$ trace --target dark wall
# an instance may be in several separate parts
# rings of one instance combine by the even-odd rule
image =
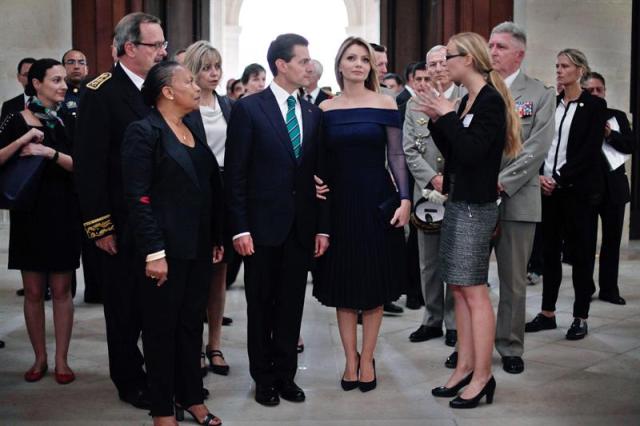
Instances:
[[[389,51],[389,59],[390,69],[399,72],[407,63],[423,59],[429,48],[437,44],[446,44],[447,38],[456,33],[466,31],[473,31],[487,37],[494,26],[503,21],[513,19],[513,0],[381,0],[381,42],[386,45]]]
[[[114,27],[120,19],[128,13],[142,11],[153,14],[162,20],[166,39],[169,43],[168,52],[172,54],[179,49],[187,46],[198,39],[207,39],[209,35],[209,1],[205,0],[72,0],[72,20],[73,24],[72,35],[74,47],[84,52],[87,56],[90,74],[96,75],[108,70],[112,67],[111,47]]]

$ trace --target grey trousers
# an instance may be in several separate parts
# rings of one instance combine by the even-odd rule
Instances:
[[[500,233],[497,239],[495,248],[500,286],[500,293],[497,318],[495,346],[501,356],[522,356],[524,349],[524,337],[526,306],[527,267],[533,245],[536,223],[530,222],[500,221]]]
[[[418,230],[418,245],[420,260],[420,269],[422,292],[426,306],[423,321],[424,326],[441,328],[444,320],[446,330],[456,330],[455,320],[454,303],[452,293],[442,281],[438,269],[438,254],[439,250],[440,234],[428,234]]]

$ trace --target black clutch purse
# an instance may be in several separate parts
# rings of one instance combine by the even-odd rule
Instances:
[[[20,157],[17,153],[0,168],[0,209],[19,210],[30,210],[34,205],[35,201],[40,184],[42,174],[46,162],[46,158],[42,156],[32,156]]]
[[[387,226],[391,227],[390,222],[394,215],[396,210],[399,208],[401,203],[399,195],[396,193],[378,205],[378,209],[382,219]]]

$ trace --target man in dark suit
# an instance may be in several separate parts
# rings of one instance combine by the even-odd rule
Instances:
[[[297,403],[305,400],[305,394],[293,381],[297,368],[297,345],[303,308],[307,274],[312,258],[322,255],[328,246],[327,216],[318,214],[318,205],[327,206],[315,198],[314,174],[317,170],[321,113],[319,109],[298,96],[298,89],[307,84],[311,66],[306,39],[296,34],[285,34],[277,37],[270,45],[267,57],[274,79],[270,86],[262,92],[240,99],[234,106],[229,124],[225,162],[225,176],[230,226],[235,250],[244,257],[248,328],[248,349],[251,375],[256,383],[255,400],[266,406],[278,405],[280,397]]]
[[[323,69],[322,64],[318,61],[312,58],[309,79],[309,84],[300,89],[301,96],[307,101],[315,105],[320,105],[321,102],[332,97],[330,94],[328,94],[317,85],[323,73]]]
[[[114,45],[117,51],[118,61],[111,72],[104,73],[89,83],[81,100],[78,117],[74,169],[85,231],[89,239],[94,241],[99,250],[102,273],[105,278],[104,303],[110,371],[111,378],[117,388],[121,399],[139,408],[148,408],[149,404],[145,374],[143,370],[143,358],[137,345],[141,330],[140,307],[132,268],[134,256],[133,242],[124,238],[127,225],[127,214],[123,192],[121,172],[121,145],[125,130],[130,123],[145,117],[151,111],[144,103],[139,91],[150,68],[166,56],[166,44],[159,19],[151,15],[140,13],[133,13],[124,17],[115,28]]]
[[[597,207],[598,213],[602,222],[602,239],[599,258],[599,299],[618,305],[626,305],[626,300],[619,295],[618,278],[619,256],[625,210],[625,206],[631,199],[628,179],[624,163],[627,157],[633,153],[634,139],[626,114],[622,111],[613,109],[608,109],[603,148],[602,172],[605,177],[605,185],[601,203]],[[606,87],[604,77],[599,73],[591,72],[583,85],[591,94],[602,98],[606,98]],[[592,269],[595,268],[595,257],[594,261]]]
[[[425,62],[413,62],[406,65],[404,72],[406,84],[404,85],[404,89],[397,95],[396,100],[400,114],[402,123],[404,123],[406,112],[406,103],[416,94],[414,86],[414,81],[416,70],[417,69],[425,71],[426,67]]]
[[[27,98],[24,92],[4,102],[0,112],[0,123],[2,123],[7,116],[12,113],[16,113],[24,110]],[[17,78],[23,89],[26,87],[28,80],[28,73],[31,66],[35,61],[35,59],[30,57],[22,58],[17,67]]]

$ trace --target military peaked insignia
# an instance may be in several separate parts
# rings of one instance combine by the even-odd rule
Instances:
[[[427,120],[423,117],[421,117],[417,119],[416,122],[418,125],[423,126],[426,124],[427,124]]]
[[[105,72],[87,84],[86,87],[93,90],[98,90],[101,85],[112,77],[112,74],[109,72]]]
[[[524,102],[522,101],[516,101],[516,110],[520,118],[528,117],[533,115],[533,102],[531,101]]]

